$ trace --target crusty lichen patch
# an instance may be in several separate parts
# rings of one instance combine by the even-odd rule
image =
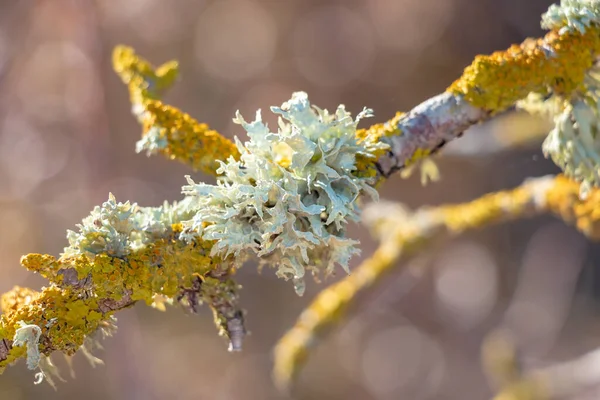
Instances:
[[[595,25],[586,30],[584,34],[567,32],[562,34],[552,31],[543,38],[538,40],[528,39],[520,45],[513,45],[508,50],[496,52],[488,56],[478,55],[472,64],[466,68],[462,76],[449,87],[448,91],[463,96],[473,105],[491,112],[503,111],[532,92],[544,93],[569,94],[580,87],[588,70],[592,67],[594,60],[600,49],[600,30]]]

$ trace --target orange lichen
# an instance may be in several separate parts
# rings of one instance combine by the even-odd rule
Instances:
[[[464,96],[472,105],[491,112],[503,111],[525,97],[531,92],[547,93],[551,91],[560,95],[567,95],[580,88],[586,71],[591,67],[596,57],[600,52],[600,28],[591,26],[584,34],[577,33],[567,33],[560,35],[555,32],[551,32],[541,39],[528,39],[520,45],[514,45],[505,51],[496,52],[488,56],[478,55],[472,64],[466,68],[462,76],[447,89],[451,93]]]

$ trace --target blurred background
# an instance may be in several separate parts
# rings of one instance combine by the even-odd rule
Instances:
[[[312,103],[331,110],[343,102],[354,114],[366,106],[374,109],[378,123],[444,90],[478,54],[503,49],[530,36],[543,35],[538,22],[551,0],[96,0],[0,0],[0,247],[1,293],[19,284],[37,289],[45,282],[19,266],[19,257],[32,251],[58,255],[66,244],[65,233],[112,193],[121,201],[130,200],[144,206],[179,199],[187,167],[160,157],[148,158],[133,152],[141,131],[131,113],[127,90],[111,70],[110,55],[115,44],[129,44],[156,65],[171,59],[179,59],[182,77],[164,99],[230,137],[245,135],[231,120],[236,110],[251,119],[258,108],[274,127],[268,107],[286,101],[294,90],[308,91]],[[324,284],[309,283],[304,298],[296,297],[291,284],[277,279],[270,270],[259,275],[252,264],[238,272],[250,334],[240,354],[228,354],[225,342],[216,335],[209,309],[199,316],[186,316],[179,309],[162,312],[140,305],[118,314],[119,330],[98,355],[107,365],[92,369],[81,355],[75,359],[76,378],[60,384],[56,393],[46,384],[33,386],[33,376],[22,361],[0,376],[0,399],[208,399],[212,400],[329,399],[485,399],[492,395],[480,367],[479,350],[482,339],[491,328],[507,323],[515,329],[527,368],[577,356],[600,345],[600,323],[596,299],[600,251],[573,229],[549,216],[493,227],[439,243],[427,249],[362,300],[347,320],[319,344],[291,394],[278,394],[270,379],[272,347]],[[558,171],[541,153],[538,141],[517,146],[504,146],[511,137],[548,131],[547,123],[510,113],[468,133],[437,158],[443,180],[422,188],[417,175],[405,180],[396,175],[382,187],[382,197],[406,203],[411,207],[465,201],[494,190],[512,187],[528,178]],[[364,257],[376,247],[364,228],[352,225],[349,236],[361,239]],[[600,392],[589,392],[580,398],[596,399]],[[215,179],[195,174],[195,181]]]

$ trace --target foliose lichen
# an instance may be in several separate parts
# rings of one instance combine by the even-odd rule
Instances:
[[[555,125],[543,143],[542,148],[545,155],[553,160],[563,171],[566,176],[581,183],[580,195],[585,198],[592,187],[600,185],[600,112],[599,104],[600,98],[600,67],[594,65],[586,74],[580,89],[574,92],[568,97],[554,94],[545,96],[537,93],[532,93],[524,100],[516,104],[518,107],[534,114],[552,118]]]
[[[564,171],[565,175],[581,183],[581,190],[580,194],[584,199],[592,187],[600,185],[600,141],[598,136],[600,131],[600,116],[597,104],[582,100],[578,100],[566,106],[562,113],[555,116],[555,126],[543,143],[543,152],[548,156]]]
[[[96,206],[89,216],[83,219],[82,223],[77,225],[78,231],[68,230],[67,236],[70,246],[64,249],[64,256],[78,255],[82,254],[90,256],[105,254],[115,257],[122,257],[139,248],[164,236],[169,233],[172,225],[190,217],[194,211],[189,208],[189,199],[171,204],[166,202],[160,207],[140,207],[135,203],[131,204],[129,201],[125,203],[117,202],[113,194],[109,194],[109,199],[100,206]]]
[[[369,148],[357,141],[356,128],[360,119],[371,116],[371,110],[365,108],[354,120],[342,105],[333,114],[310,105],[306,93],[298,92],[280,107],[271,107],[272,112],[280,115],[278,132],[273,132],[262,122],[259,110],[254,121],[249,123],[238,113],[234,121],[244,127],[250,140],[245,143],[235,140],[241,156],[239,160],[231,158],[221,163],[217,185],[197,183],[188,177],[189,185],[182,187],[185,195],[194,196],[196,213],[190,221],[184,223],[184,237],[199,235],[205,240],[215,240],[211,255],[227,256],[233,254],[240,261],[252,254],[260,257],[260,263],[276,266],[278,276],[294,280],[296,291],[302,295],[305,271],[331,273],[337,263],[347,272],[350,257],[360,251],[355,246],[358,242],[345,237],[345,228],[348,221],[357,221],[359,214],[357,199],[363,191],[376,198],[377,192],[371,187],[369,178],[355,176],[357,155],[373,157]]]
[[[70,246],[64,250],[66,254],[78,251],[84,254],[88,254],[95,255],[101,253],[105,253],[112,256],[121,257],[129,253],[131,249],[130,242],[130,235],[136,227],[132,218],[131,218],[137,206],[128,202],[124,203],[117,203],[115,197],[109,193],[109,199],[100,206],[96,206],[89,216],[83,219],[82,223],[77,225],[79,232],[68,230],[67,236]]]
[[[542,15],[542,21],[541,25],[543,29],[554,30],[558,30],[560,34],[580,32],[582,34],[593,24],[600,24],[600,0],[561,0],[560,5],[554,4],[550,6],[547,12]]]
[[[18,321],[19,328],[16,330],[13,339],[13,346],[21,346],[25,345],[27,350],[27,369],[34,370],[38,368],[40,360],[39,341],[41,334],[41,328],[34,324],[28,324],[23,321]]]

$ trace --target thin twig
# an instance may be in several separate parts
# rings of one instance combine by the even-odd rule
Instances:
[[[413,254],[434,239],[444,235],[455,235],[467,230],[482,228],[489,225],[550,212],[560,217],[568,223],[574,223],[578,229],[592,239],[600,239],[600,217],[593,212],[600,204],[600,189],[595,189],[585,201],[579,198],[579,185],[561,176],[557,177],[548,176],[528,180],[516,189],[490,194],[476,200],[462,204],[420,209],[411,214],[398,204],[378,204],[366,209],[364,219],[381,241],[379,248],[347,277],[320,292],[298,319],[294,327],[281,338],[275,349],[274,378],[278,386],[284,389],[288,388],[304,363],[310,347],[324,331],[328,331],[339,321],[341,316],[356,299],[358,294],[369,290],[396,266],[401,267],[404,257]]]

